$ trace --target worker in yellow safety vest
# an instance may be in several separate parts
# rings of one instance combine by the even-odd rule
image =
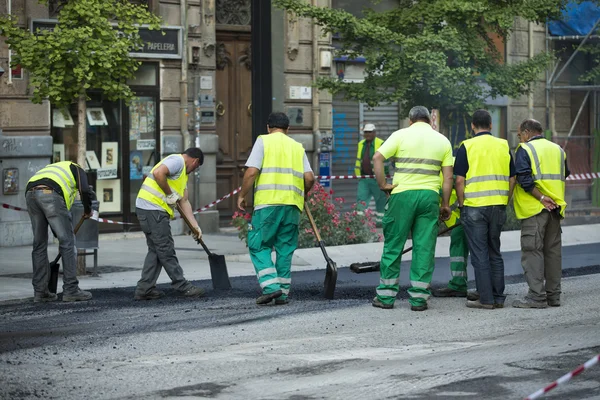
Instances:
[[[429,290],[433,272],[436,241],[440,214],[444,221],[450,217],[449,199],[452,188],[452,147],[449,140],[431,127],[431,116],[426,107],[416,106],[409,111],[410,126],[393,133],[373,156],[376,179],[380,189],[391,193],[383,219],[384,246],[380,264],[380,283],[376,289],[376,296],[371,303],[375,308],[392,309],[399,289],[399,276],[402,250],[410,232],[412,232],[413,252],[410,273],[409,303],[412,311],[423,311],[428,309],[427,301],[431,294]],[[387,183],[384,174],[384,161],[393,157],[395,162],[395,171],[392,185]],[[442,207],[439,206],[439,193],[442,187]],[[443,175],[443,184],[439,178],[440,170]]]
[[[293,254],[298,244],[298,229],[301,213],[304,208],[305,196],[313,186],[315,179],[303,146],[288,136],[289,120],[286,114],[279,112],[273,112],[268,116],[267,127],[268,134],[259,136],[255,142],[247,162],[241,190],[236,204],[240,210],[245,211],[245,198],[254,187],[254,208],[247,239],[250,256],[254,266],[262,294],[256,300],[257,305],[266,305],[273,302],[277,305],[284,305],[288,303],[291,285],[291,265]],[[270,257],[274,248],[276,255],[275,265]]]
[[[464,141],[457,151],[454,167],[456,193],[461,211],[461,222],[467,237],[472,264],[474,268],[476,284],[479,300],[467,300],[467,307],[482,309],[503,308],[505,299],[504,264],[500,249],[500,235],[506,219],[506,208],[515,184],[515,167],[508,143],[505,139],[496,138],[492,134],[492,119],[488,110],[478,110],[473,114],[471,126],[475,136]]]
[[[543,135],[542,125],[537,120],[527,119],[521,123],[518,133],[521,142],[515,154],[517,181],[514,196],[514,204],[516,216],[521,222],[521,263],[529,288],[526,297],[513,301],[513,307],[522,308],[545,308],[549,306],[560,307],[562,263],[562,254],[561,221],[564,217],[567,204],[565,200],[565,181],[569,174],[565,151],[558,145],[546,139]]]
[[[164,296],[164,292],[156,288],[157,280],[163,267],[171,279],[171,286],[184,297],[197,297],[203,295],[204,291],[200,288],[195,286],[184,277],[183,271],[177,259],[169,221],[174,218],[174,210],[178,201],[187,219],[193,223],[196,221],[188,197],[187,183],[189,174],[203,164],[204,156],[200,148],[188,148],[184,153],[169,155],[154,166],[140,188],[136,201],[136,215],[147,240],[148,252],[144,262],[141,277],[137,284],[134,296],[134,300],[148,300],[157,299]],[[202,232],[197,223],[193,228],[193,237],[202,238]]]
[[[433,291],[432,294],[436,297],[466,297],[471,300],[477,300],[478,296],[476,292],[467,292],[467,285],[468,280],[467,269],[467,265],[469,252],[467,239],[461,224],[452,229],[450,236],[450,262],[451,278],[447,286]],[[460,211],[458,208],[458,200],[455,189],[453,188],[449,201],[451,212],[450,218],[443,223],[449,228],[460,222]],[[440,179],[443,179],[442,174],[440,174]]]
[[[355,176],[373,175],[373,163],[372,159],[376,151],[380,148],[384,141],[376,136],[376,128],[374,124],[370,123],[366,123],[363,128],[363,133],[364,139],[358,143],[357,155],[355,165]],[[376,206],[376,218],[379,223],[384,214],[387,198],[386,194],[380,190],[375,178],[360,178],[358,183],[356,208],[360,215],[369,205],[371,198],[374,198]],[[385,175],[388,176],[388,168],[386,165],[385,170]]]
[[[92,214],[92,194],[85,171],[77,164],[69,161],[63,161],[50,164],[35,173],[28,182],[26,189],[26,202],[33,229],[33,249],[32,253],[33,267],[32,283],[34,287],[34,302],[50,302],[58,299],[57,294],[48,292],[48,284],[50,276],[47,248],[48,238],[48,225],[59,240],[59,249],[63,262],[63,301],[84,301],[92,299],[92,294],[79,288],[77,276],[77,256],[75,248],[75,238],[70,210],[79,192],[84,208],[84,217],[89,218]]]

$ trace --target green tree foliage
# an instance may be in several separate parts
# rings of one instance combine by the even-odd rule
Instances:
[[[129,55],[132,50],[140,48],[142,44],[138,31],[139,24],[148,24],[151,29],[160,29],[160,19],[148,11],[147,7],[133,4],[126,0],[79,0],[64,2],[58,17],[58,24],[53,31],[31,32],[18,27],[14,15],[0,16],[0,34],[5,37],[13,52],[13,65],[19,64],[29,72],[33,103],[40,103],[47,98],[56,106],[64,106],[76,101],[90,88],[101,89],[106,97],[111,100],[121,99],[130,100],[135,97],[125,81],[133,76],[140,63]],[[46,5],[48,0],[43,0],[39,2]]]
[[[326,33],[339,34],[342,46],[337,54],[352,57],[362,56],[366,58],[364,83],[347,83],[333,77],[320,79],[317,83],[318,88],[343,93],[347,98],[359,100],[373,106],[381,102],[399,101],[404,114],[415,104],[440,109],[442,115],[462,115],[481,106],[482,100],[489,96],[495,97],[502,96],[516,97],[530,92],[534,83],[552,59],[552,54],[541,53],[528,60],[506,64],[494,44],[492,36],[508,39],[517,17],[540,23],[549,18],[558,18],[567,1],[557,0],[398,0],[398,6],[386,12],[365,11],[364,18],[358,18],[340,9],[314,7],[301,0],[273,0],[274,4],[300,17],[312,18]]]

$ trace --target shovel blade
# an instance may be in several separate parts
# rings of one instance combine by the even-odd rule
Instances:
[[[59,271],[60,264],[56,262],[51,262],[50,265],[50,277],[48,283],[48,289],[50,293],[57,293],[57,287],[58,283]]]
[[[209,257],[210,270],[213,287],[213,289],[226,290],[231,289],[231,285],[228,274],[225,258],[223,255],[211,254]]]
[[[325,279],[324,284],[324,297],[330,300],[334,299],[334,295],[336,287],[337,279],[337,266],[335,262],[330,259],[327,262]]]

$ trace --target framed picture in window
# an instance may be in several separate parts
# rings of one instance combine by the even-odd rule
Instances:
[[[114,168],[118,166],[118,142],[103,142],[102,145],[102,155],[101,153],[102,167],[105,168]]]
[[[100,203],[99,208],[99,212],[122,212],[121,203],[121,179],[112,179],[110,180],[97,180],[96,183],[97,187],[96,192]]]
[[[65,158],[65,145],[63,144],[54,144],[53,146],[53,150],[52,163],[60,162],[62,161],[66,161]]]
[[[86,110],[89,126],[103,126],[108,125],[107,119],[103,110],[101,107],[91,107]]]

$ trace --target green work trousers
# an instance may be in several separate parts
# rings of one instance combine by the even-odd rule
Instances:
[[[380,265],[380,283],[376,290],[378,300],[385,304],[393,304],[399,289],[399,279],[401,255],[409,234],[412,230],[413,249],[410,273],[409,303],[414,306],[425,305],[431,294],[429,288],[434,268],[434,261],[436,241],[438,229],[439,207],[439,193],[429,190],[411,190],[391,195],[388,201],[387,209],[383,218],[384,247]]]
[[[372,196],[375,199],[377,214],[383,214],[385,210],[386,200],[386,196],[384,192],[380,189],[375,179],[366,178],[364,179],[359,179],[358,185],[357,200],[357,210],[361,211],[368,207]],[[361,204],[362,201],[365,205]]]
[[[283,294],[279,299],[285,299],[289,296],[291,281],[291,267],[293,254],[298,245],[298,227],[300,219],[300,212],[299,207],[288,205],[270,206],[254,211],[248,233],[248,243],[249,251],[258,279],[263,294],[269,294],[281,290]],[[273,265],[271,254],[274,247],[276,254],[276,261]]]
[[[449,282],[448,286],[451,290],[466,292],[467,290],[467,264],[469,251],[467,239],[462,225],[460,225],[451,230],[450,243],[450,260],[451,264],[450,266],[452,279]]]

